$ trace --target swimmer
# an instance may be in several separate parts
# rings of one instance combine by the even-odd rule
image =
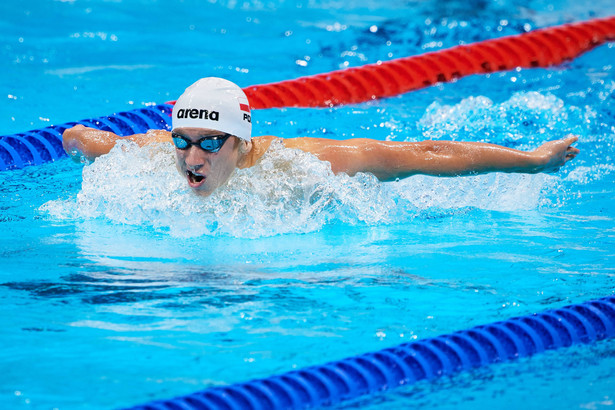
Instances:
[[[127,139],[141,146],[153,143],[169,142],[174,144],[177,169],[196,194],[207,196],[228,180],[236,168],[247,168],[256,164],[277,137],[271,136],[251,137],[251,120],[248,100],[241,88],[229,81],[219,78],[210,77],[201,79],[186,89],[174,106],[172,116],[172,131],[151,130],[146,133],[120,137],[115,134],[78,125],[63,133],[63,147],[69,155],[91,160],[110,151],[119,139]],[[526,173],[555,172],[580,152],[572,145],[578,137],[570,136],[563,139],[546,142],[530,153],[492,144],[475,142],[436,141],[406,142],[384,141],[361,138],[340,141],[322,138],[304,137],[281,139],[285,147],[297,149],[313,154],[320,160],[329,162],[334,173],[345,173],[351,176],[359,172],[370,172],[382,181],[390,181],[418,174],[437,176],[454,176],[473,175],[491,172],[507,172]]]

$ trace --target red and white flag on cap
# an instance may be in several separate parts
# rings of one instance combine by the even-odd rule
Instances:
[[[249,114],[250,112],[250,108],[249,103],[247,99],[239,98],[238,98],[240,109],[240,110],[245,112]]]

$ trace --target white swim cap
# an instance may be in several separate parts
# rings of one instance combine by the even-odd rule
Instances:
[[[172,116],[172,128],[188,127],[205,128],[213,129],[230,134],[247,141],[251,140],[251,114],[248,100],[242,89],[235,84],[225,79],[213,77],[207,77],[199,80],[187,88],[183,94],[179,97],[174,106]]]

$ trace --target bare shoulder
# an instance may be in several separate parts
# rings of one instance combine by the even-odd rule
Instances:
[[[278,137],[266,135],[268,136],[263,136],[253,137],[251,140],[252,147],[244,164],[239,167],[244,168],[254,166],[262,156],[266,153],[269,148],[271,144]]]
[[[278,137],[270,135],[252,137],[252,148],[250,152],[249,157],[246,163],[248,167],[253,166],[267,151],[270,147],[273,141],[280,139],[286,148],[290,148],[299,149],[306,152],[312,153],[320,157],[320,154],[328,151],[331,146],[328,142],[333,142],[333,140],[318,138],[313,138],[305,137],[282,139]]]
[[[334,173],[345,172],[352,175],[363,169],[359,164],[365,164],[365,158],[367,154],[375,149],[374,145],[378,145],[379,141],[364,139],[332,140],[334,139],[321,138],[299,137],[301,138],[284,139],[284,145],[289,148],[295,148],[313,154],[319,159],[323,161],[329,162]]]
[[[252,137],[252,149],[251,153],[256,156],[256,161],[267,151],[274,140],[279,139],[274,136],[267,135],[265,136]]]

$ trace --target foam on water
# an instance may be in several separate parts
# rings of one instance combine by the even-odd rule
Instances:
[[[501,211],[535,210],[543,206],[560,202],[557,196],[566,173],[529,175],[496,173],[462,178],[440,178],[418,175],[400,181],[381,183],[372,174],[360,173],[352,177],[345,174],[333,175],[329,164],[305,152],[284,148],[281,141],[276,141],[257,165],[249,169],[237,170],[225,185],[206,198],[195,195],[175,169],[173,149],[169,143],[141,148],[127,141],[121,141],[109,154],[84,167],[82,189],[75,199],[50,201],[41,208],[55,217],[84,219],[103,218],[120,224],[143,225],[181,237],[191,237],[203,235],[228,235],[236,237],[261,237],[279,234],[313,232],[328,224],[367,225],[405,223],[414,219],[446,215],[465,208]],[[530,149],[549,139],[560,137],[567,128],[579,131],[591,115],[591,110],[568,106],[553,95],[529,92],[515,94],[507,101],[497,104],[483,96],[469,97],[452,106],[435,103],[429,106],[418,124],[424,135],[432,138],[482,140],[485,135],[495,135],[497,143]],[[573,184],[583,179],[583,169],[569,175],[568,181]]]
[[[502,144],[529,148],[545,142],[545,138],[553,139],[562,137],[566,134],[584,134],[587,127],[596,117],[595,111],[589,106],[581,108],[564,104],[564,101],[549,93],[544,94],[536,92],[519,92],[512,95],[510,99],[501,103],[495,103],[487,97],[480,96],[467,98],[452,106],[434,102],[427,109],[425,114],[418,122],[419,130],[427,137],[437,139],[486,139],[496,140]]]
[[[171,147],[141,149],[127,144],[85,168],[67,160],[8,172],[0,178],[3,243],[2,276],[4,364],[3,402],[7,408],[91,407],[118,408],[322,363],[460,329],[605,295],[613,289],[613,188],[615,184],[615,96],[612,64],[613,42],[557,67],[471,76],[370,103],[327,109],[294,109],[254,111],[255,134],[336,138],[367,137],[396,140],[447,139],[491,142],[527,150],[570,132],[580,134],[581,155],[555,175],[494,174],[460,178],[412,177],[397,183],[380,183],[367,176],[337,177],[310,156],[276,148],[255,168],[237,173],[226,188],[207,199],[195,197],[174,167]],[[4,133],[12,133],[176,99],[189,83],[205,75],[217,75],[247,86],[321,73],[517,33],[551,24],[615,14],[615,1],[584,3],[525,0],[516,2],[418,1],[279,1],[189,0],[118,2],[93,0],[69,2],[32,0],[4,3],[3,41]],[[519,403],[528,408],[599,407],[613,389],[612,363],[605,359],[615,345],[611,343],[582,357],[563,350],[536,366],[535,360],[415,385],[392,400],[383,395],[348,406],[371,408],[496,408],[503,403]],[[48,200],[42,218],[32,211]],[[275,236],[251,241],[229,237]]]

